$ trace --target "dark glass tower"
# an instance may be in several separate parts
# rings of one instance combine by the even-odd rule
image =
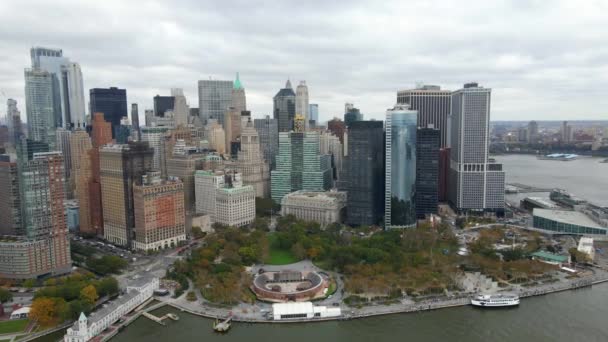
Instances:
[[[432,128],[421,128],[417,130],[416,157],[416,214],[418,218],[424,218],[429,214],[436,214],[438,206],[438,176],[439,166],[440,130]]]
[[[348,156],[345,160],[345,182],[348,193],[347,200],[347,223],[353,226],[377,224],[382,218],[384,206],[384,134],[382,121],[356,121],[351,124],[349,131]]]
[[[171,96],[163,96],[157,95],[153,98],[154,110],[154,115],[158,117],[164,117],[166,111],[173,111],[174,109],[175,97]]]
[[[273,108],[274,118],[278,120],[278,128],[279,132],[288,132],[294,129],[295,107],[295,101],[296,95],[293,90],[289,79],[286,84],[285,88],[281,89],[274,97],[274,106]]]
[[[353,107],[348,110],[344,115],[344,122],[346,126],[346,127],[350,128],[352,123],[362,120],[362,116],[359,109]]]
[[[90,89],[90,109],[91,115],[98,112],[104,114],[105,120],[111,123],[112,129],[112,136],[115,137],[115,131],[120,125],[121,118],[128,116],[126,89],[121,89],[114,87],[108,88],[98,88]]]

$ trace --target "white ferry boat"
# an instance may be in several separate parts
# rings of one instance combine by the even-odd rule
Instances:
[[[480,294],[471,299],[471,303],[473,306],[486,307],[502,307],[515,306],[519,305],[520,301],[519,296],[512,294]]]

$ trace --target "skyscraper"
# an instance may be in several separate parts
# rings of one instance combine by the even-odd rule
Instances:
[[[173,111],[174,113],[175,125],[177,127],[181,125],[185,127],[188,123],[188,119],[190,112],[189,106],[186,98],[183,93],[183,89],[179,88],[172,88],[171,93],[174,99],[174,106]]]
[[[41,47],[32,47],[30,50],[32,69],[47,71],[50,75],[52,80],[53,103],[54,121],[58,127],[70,128],[85,122],[84,92],[82,74],[79,64],[71,62],[67,57],[64,57],[61,49],[52,49]]]
[[[417,111],[409,109],[408,105],[397,105],[392,109],[387,110],[386,119],[385,158],[386,163],[385,172],[385,229],[398,228],[406,228],[415,226],[416,222],[415,201],[416,171],[416,149]]]
[[[239,114],[242,112],[247,110],[246,103],[246,97],[245,90],[241,83],[238,72],[237,72],[235,81],[234,81],[232,90],[231,95],[231,107],[235,108],[235,109]]]
[[[46,71],[38,69],[25,69],[25,87],[26,109],[26,114],[30,139],[49,144],[53,149],[56,144],[55,132],[57,126],[60,126],[55,117],[54,98],[53,75]]]
[[[450,148],[441,148],[439,152],[439,164],[438,187],[438,201],[443,202],[448,201],[449,182],[450,168]]]
[[[114,244],[130,248],[135,248],[133,241],[135,237],[134,230],[135,225],[133,191],[134,184],[140,184],[143,175],[152,171],[152,162],[154,151],[144,142],[132,142],[124,145],[106,145],[100,149],[101,181],[104,229],[104,238]]]
[[[441,148],[449,147],[448,117],[451,109],[451,91],[443,90],[438,86],[432,85],[423,85],[415,89],[397,91],[397,104],[408,104],[412,110],[418,110],[418,126],[425,127],[430,124],[441,131]]]
[[[141,130],[141,141],[148,143],[149,147],[153,149],[154,152],[153,155],[152,169],[154,170],[161,171],[162,166],[163,168],[162,162],[166,160],[165,151],[162,144],[164,137],[169,131],[169,127],[143,127]]]
[[[105,120],[111,123],[112,129],[112,137],[115,137],[115,130],[120,126],[120,122],[123,117],[128,116],[126,89],[121,89],[114,87],[108,88],[98,88],[90,89],[90,113],[103,113]]]
[[[416,136],[417,140],[416,149],[416,214],[418,218],[423,219],[429,214],[437,214],[438,208],[439,153],[440,137],[440,131],[430,126],[426,128],[419,128]]]
[[[164,117],[167,111],[173,111],[175,102],[175,98],[172,96],[163,96],[157,95],[153,97],[154,115],[158,117]]]
[[[19,176],[17,163],[9,161],[0,161],[0,193],[3,193],[0,197],[0,217],[2,224],[0,224],[0,235],[9,235],[13,236],[18,235],[24,235],[21,208],[21,199],[19,189]]]
[[[319,138],[320,153],[322,154],[331,156],[332,170],[332,180],[339,180],[343,171],[344,147],[338,138],[330,132],[325,131],[320,133]]]
[[[199,80],[198,83],[199,109],[199,114],[203,124],[206,124],[210,118],[216,118],[221,126],[224,122],[224,112],[230,107],[232,100],[233,81],[213,80]]]
[[[319,123],[319,108],[318,104],[310,104],[309,107],[309,121],[308,119],[309,125],[313,122],[314,122],[314,125],[318,125]]]
[[[72,162],[71,155],[71,151],[70,138],[72,134],[72,130],[67,130],[59,126],[56,131],[56,150],[61,152],[64,158],[64,167],[65,177],[64,175],[66,197],[70,200],[73,196],[73,188],[74,182],[71,178]]]
[[[138,142],[141,138],[140,133],[139,116],[138,111],[138,107],[137,103],[132,103],[131,106],[131,121],[134,132],[135,131],[136,139]]]
[[[266,117],[262,119],[254,119],[254,126],[258,133],[261,148],[264,160],[269,164],[271,170],[275,170],[275,159],[278,152],[278,119],[271,119],[267,114]]]
[[[502,170],[502,164],[491,163],[488,158],[491,89],[480,87],[475,83],[464,84],[464,89],[457,90],[453,93],[451,103],[451,166],[449,184],[449,199],[455,210],[461,213],[490,211],[500,214],[504,213],[504,205],[505,174]]]
[[[347,223],[353,226],[377,224],[382,219],[384,203],[384,133],[382,121],[358,121],[353,123],[349,129],[349,135],[348,156],[345,160],[344,182],[347,193]]]
[[[273,108],[274,117],[278,122],[278,132],[290,132],[294,128],[295,107],[296,95],[292,88],[291,83],[288,79],[284,88],[280,89],[273,99],[274,103]]]
[[[263,159],[260,150],[260,145],[258,133],[253,127],[253,123],[249,120],[243,128],[240,139],[241,145],[235,165],[236,170],[242,174],[244,184],[252,186],[255,191],[255,197],[265,198],[269,196],[269,173],[268,166]]]
[[[75,196],[78,201],[79,209],[79,232],[95,236],[96,232],[91,225],[91,213],[90,208],[91,202],[89,186],[92,179],[91,156],[92,143],[90,138],[84,129],[77,129],[70,135],[71,165],[72,170],[71,173],[75,187]]]
[[[536,143],[538,139],[539,130],[538,123],[533,120],[528,123],[527,135],[527,139],[526,140],[530,143]]]
[[[345,112],[344,117],[344,122],[346,127],[350,127],[351,124],[356,121],[360,121],[363,120],[362,114],[361,114],[359,109],[354,107],[352,104],[347,104],[351,106],[345,106],[349,109]]]
[[[310,117],[309,112],[309,97],[308,88],[305,81],[300,81],[300,84],[296,87],[295,110],[295,114],[299,114],[304,117],[305,127],[308,128],[309,124]]]
[[[201,169],[204,155],[200,153],[197,153],[195,148],[190,149],[190,146],[186,146],[186,142],[180,139],[176,143],[172,155],[167,158],[167,177],[178,177],[183,182],[184,202],[184,207],[187,215],[194,213],[195,202],[194,185],[194,173],[197,169]]]
[[[7,99],[7,116],[9,131],[9,140],[14,147],[19,143],[21,135],[23,134],[22,127],[21,114],[17,107],[17,101],[13,99]]]
[[[225,138],[226,140],[225,145],[227,150],[230,150],[231,143],[236,142],[241,133],[241,113],[235,107],[231,107],[226,110],[224,117],[224,123],[223,127],[225,132]]]
[[[276,169],[271,172],[271,197],[275,203],[280,203],[284,195],[293,191],[302,190],[321,191],[329,189],[331,185],[331,164],[330,157],[326,155],[321,155],[319,149],[319,137],[317,132],[279,132],[279,150],[276,159]]]
[[[102,195],[101,191],[100,158],[99,149],[112,141],[112,130],[111,123],[104,121],[104,113],[93,113],[91,137],[92,147],[90,151],[91,169],[92,177],[89,185],[90,207],[90,213],[91,217],[90,221],[91,229],[97,236],[103,236],[104,232],[103,229],[104,225],[103,218]]]

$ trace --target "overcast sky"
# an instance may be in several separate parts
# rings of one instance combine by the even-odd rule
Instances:
[[[608,0],[560,1],[555,0],[479,1],[329,1],[325,0],[273,1],[213,1],[51,0],[1,0],[0,5],[0,85],[3,116],[7,97],[16,98],[25,120],[23,69],[30,66],[29,47],[36,46],[62,48],[65,56],[81,64],[87,101],[89,88],[116,86],[127,89],[128,101],[140,103],[140,110],[152,107],[152,97],[157,94],[168,95],[171,87],[183,88],[191,106],[198,107],[197,79],[233,79],[237,70],[246,89],[248,106],[256,118],[272,112],[272,98],[289,76],[295,88],[299,80],[307,80],[311,103],[318,103],[322,121],[343,113],[344,102],[353,102],[369,118],[382,119],[386,109],[396,103],[396,90],[414,87],[418,81],[454,90],[472,80],[492,89],[492,120],[557,120],[608,119]]]

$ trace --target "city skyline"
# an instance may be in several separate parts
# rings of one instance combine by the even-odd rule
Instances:
[[[21,2],[9,1],[0,12],[4,48],[0,53],[0,89],[6,97],[17,99],[21,111],[25,113],[23,69],[29,66],[29,47],[38,46],[63,49],[65,55],[79,62],[82,72],[86,99],[88,89],[114,86],[127,89],[129,103],[138,103],[142,109],[152,108],[153,95],[166,93],[169,88],[182,88],[190,106],[197,105],[197,81],[210,78],[232,80],[238,70],[247,88],[248,105],[256,119],[272,113],[272,97],[289,76],[295,86],[301,79],[308,82],[311,103],[318,103],[321,122],[341,115],[344,102],[356,102],[368,119],[381,119],[385,110],[396,103],[396,90],[414,88],[418,82],[441,85],[443,89],[455,90],[464,82],[476,81],[494,88],[493,120],[600,119],[606,116],[607,100],[600,93],[608,83],[601,49],[592,49],[606,41],[601,19],[605,4],[584,4],[576,8],[577,16],[569,16],[571,9],[567,2],[525,4],[514,2],[481,4],[473,10],[439,2],[408,5],[408,11],[401,11],[396,3],[368,6],[364,1],[345,8],[332,4],[306,3],[306,10],[288,20],[301,23],[302,27],[274,35],[275,27],[286,27],[288,23],[276,21],[275,11],[283,11],[290,4],[281,4],[272,9],[257,4],[209,8],[204,4],[184,1],[173,7],[106,3],[86,4]],[[56,26],[39,24],[65,20],[68,15],[75,26],[81,27],[78,32],[59,30]],[[353,28],[349,21],[330,20],[337,15],[363,19],[367,22],[381,22],[386,25],[365,25]],[[112,22],[115,27],[111,31],[102,25],[79,25],[90,17],[80,14],[95,12],[100,23]],[[410,36],[407,46],[402,47],[384,38]],[[444,8],[450,18],[435,18],[435,8]],[[137,24],[139,17],[160,24],[151,26]],[[9,15],[22,9],[31,14],[25,18]],[[54,12],[63,14],[41,20],[42,13]],[[167,53],[159,54],[157,46],[171,46]],[[392,20],[397,12],[403,20]],[[231,43],[218,38],[224,34]],[[534,32],[524,36],[519,32]],[[111,10],[118,5],[121,11]],[[149,36],[155,39],[140,39]]]

